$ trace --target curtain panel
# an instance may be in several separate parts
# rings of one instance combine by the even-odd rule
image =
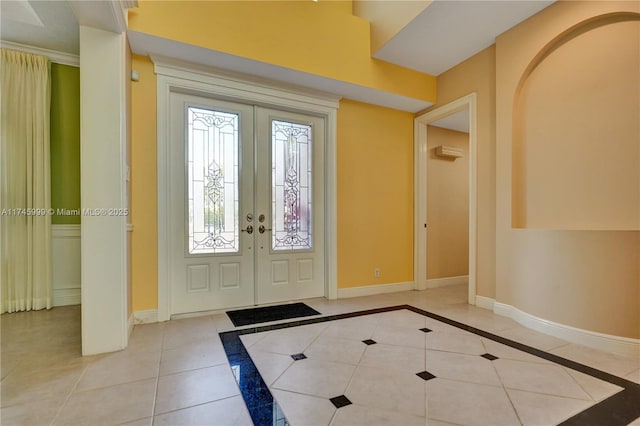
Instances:
[[[50,185],[50,67],[48,58],[1,48],[0,77],[1,83],[0,140],[0,313],[52,308],[51,216]]]

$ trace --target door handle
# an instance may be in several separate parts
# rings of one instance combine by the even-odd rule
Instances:
[[[252,234],[254,230],[253,226],[252,225],[248,225],[246,229],[241,229],[241,232],[247,232],[248,234]]]
[[[265,228],[265,226],[264,225],[260,225],[258,229],[259,233],[262,234],[266,231],[272,231],[272,228]]]

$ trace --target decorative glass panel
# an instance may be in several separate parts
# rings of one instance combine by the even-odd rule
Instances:
[[[312,217],[312,126],[308,125],[272,120],[272,250],[303,250],[312,248],[312,234],[313,230]]]
[[[188,107],[188,209],[189,213],[188,244],[190,254],[224,253],[239,252],[239,190],[238,179],[239,137],[238,132],[239,116],[235,114],[192,107]]]

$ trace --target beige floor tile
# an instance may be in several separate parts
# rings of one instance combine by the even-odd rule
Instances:
[[[423,327],[419,327],[412,329],[401,327],[394,327],[383,325],[379,325],[375,330],[371,338],[378,343],[401,346],[407,346],[424,349],[426,344],[426,334],[419,329]]]
[[[366,316],[344,319],[330,322],[323,334],[323,336],[327,336],[358,341],[369,339],[373,336],[373,333],[377,325],[377,320],[372,316]]]
[[[564,366],[564,370],[571,375],[574,379],[591,398],[594,401],[600,401],[622,390],[622,388],[612,384],[593,377],[571,369]]]
[[[427,320],[424,316],[408,310],[403,309],[377,314],[376,316],[378,320],[378,324],[385,326],[394,327],[407,328],[411,329],[422,328],[425,326]]]
[[[437,378],[427,381],[427,418],[443,421],[461,425],[496,426],[511,426],[520,424],[518,418],[503,388],[499,387],[468,383]]]
[[[507,390],[507,391],[523,425],[528,426],[554,425],[560,423],[587,408],[594,402],[554,396],[514,390]]]
[[[515,360],[547,364],[551,362],[544,359],[502,344],[485,338],[481,338],[487,353],[498,357],[502,359],[506,359]]]
[[[243,426],[252,424],[251,418],[241,396],[235,396],[223,399],[187,408],[155,416],[153,423],[154,426],[199,425],[208,425]]]
[[[352,365],[320,361],[307,359],[294,362],[273,384],[273,388],[288,391],[326,398],[330,398],[344,394],[346,388],[356,367]]]
[[[252,346],[251,348],[259,351],[279,353],[285,355],[290,355],[303,352],[322,332],[327,326],[326,322],[312,325],[272,331],[264,338]]]
[[[360,364],[364,366],[404,371],[414,374],[425,370],[425,353],[424,349],[414,348],[410,347],[381,344],[374,344],[366,347],[365,353]]]
[[[250,350],[249,353],[260,374],[267,385],[269,386],[283,374],[294,362],[293,358],[289,355],[275,354],[277,353]]]
[[[240,338],[243,344],[247,349],[249,348],[264,338],[271,333],[270,331],[266,331],[266,332],[255,333],[240,335]]]
[[[222,365],[165,376],[159,378],[155,410],[155,414],[161,414],[180,409],[202,404],[240,394],[234,377],[228,365]]]
[[[552,349],[561,347],[569,344],[565,341],[549,335],[538,332],[520,325],[517,325],[511,328],[500,331],[500,336],[545,351],[549,351]]]
[[[460,426],[453,423],[443,421],[434,419],[427,419],[426,426]]]
[[[211,342],[199,342],[185,345],[178,348],[169,349],[162,352],[160,366],[160,376],[174,373],[218,365],[227,364],[227,358],[221,343],[216,344]]]
[[[338,409],[331,426],[358,426],[391,425],[414,426],[423,426],[427,423],[425,417],[396,412],[373,407],[366,407],[354,404]]]
[[[318,360],[351,364],[355,365],[359,363],[366,348],[365,344],[361,342],[321,335],[307,348],[303,352],[309,358]]]
[[[354,375],[345,394],[352,403],[363,406],[408,414],[421,417],[425,417],[425,381],[414,373],[388,369],[359,366]]]
[[[327,399],[321,398],[290,392],[274,389],[273,395],[288,421],[290,425],[299,426],[307,426],[328,425],[336,412],[335,406]]]
[[[111,386],[118,384],[133,382],[157,377],[160,359],[160,352],[155,352],[133,351],[125,350],[104,355],[104,356],[89,365],[78,384],[76,390],[80,391]]]
[[[201,316],[170,321],[166,324],[164,329],[163,350],[177,348],[192,343],[218,339],[218,332],[215,324],[210,316]]]
[[[49,425],[55,418],[65,400],[65,396],[48,399],[35,400],[28,402],[8,407],[3,407],[0,411],[0,424],[5,425],[30,425],[34,426],[41,425]]]
[[[160,351],[162,348],[162,343],[164,335],[165,322],[160,323],[146,324],[140,324],[135,326],[130,336],[127,349],[133,351]]]
[[[479,336],[473,335],[469,333],[462,334],[462,333],[443,331],[434,331],[426,334],[426,349],[467,354],[480,355],[485,353],[485,349]]]
[[[497,386],[501,386],[501,383],[496,373],[491,361],[476,355],[461,354],[428,350],[426,354],[426,370],[437,377],[467,382]]]
[[[508,360],[504,359],[499,359],[492,362],[505,388],[541,393],[590,401],[592,399],[561,366],[553,364],[542,364]]]
[[[12,372],[1,383],[1,406],[3,407],[28,402],[35,400],[42,400],[56,398],[63,396],[69,395],[81,376],[83,371],[84,367],[66,366],[68,367],[54,368],[44,370],[30,371],[26,369]]]
[[[638,369],[625,376],[624,378],[633,382],[636,383],[640,384],[640,369]]]
[[[57,425],[95,425],[118,424],[147,417],[152,415],[156,382],[155,378],[137,382],[118,385],[106,388],[73,393],[60,412],[53,424]]]
[[[152,426],[153,422],[153,417],[146,417],[141,419],[130,421],[132,422],[127,422],[120,424],[123,426]]]
[[[609,373],[617,376],[622,377],[636,370],[640,367],[640,358],[627,357],[605,352],[595,349],[573,344],[569,344],[562,347],[549,351],[552,353],[560,356],[592,367]]]

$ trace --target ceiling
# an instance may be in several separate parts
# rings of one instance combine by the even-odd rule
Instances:
[[[383,45],[373,56],[378,59],[434,75],[438,75],[494,43],[496,36],[553,3],[547,0],[499,0],[478,0],[474,1],[454,0],[435,0]],[[185,45],[175,46],[169,42],[150,38],[145,35],[129,31],[129,39],[133,52],[141,54],[154,53],[164,55],[177,54],[176,58],[206,65],[214,55],[218,66],[222,63],[227,70],[246,73],[250,72],[299,85],[348,97],[414,112],[427,108],[430,103],[305,73],[301,73],[272,65]],[[107,1],[97,1],[1,0],[0,5],[0,37],[2,41],[22,44],[75,55],[79,55],[79,36],[78,21],[73,13],[81,6],[103,4]]]

